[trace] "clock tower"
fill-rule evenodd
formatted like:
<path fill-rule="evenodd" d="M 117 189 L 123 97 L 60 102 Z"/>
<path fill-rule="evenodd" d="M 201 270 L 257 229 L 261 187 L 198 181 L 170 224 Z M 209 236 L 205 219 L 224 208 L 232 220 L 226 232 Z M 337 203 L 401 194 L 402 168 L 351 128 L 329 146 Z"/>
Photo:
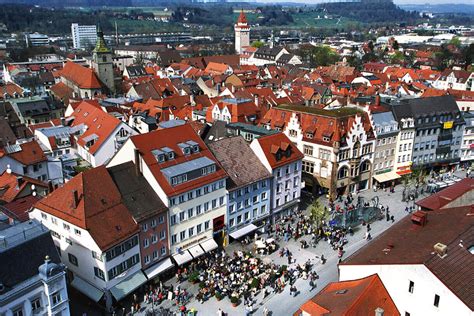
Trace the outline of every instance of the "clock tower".
<path fill-rule="evenodd" d="M 107 46 L 104 39 L 104 35 L 102 31 L 98 28 L 96 45 L 93 51 L 93 55 L 92 66 L 97 75 L 101 81 L 108 89 L 110 93 L 114 93 L 115 91 L 114 76 L 113 67 L 112 52 Z"/>

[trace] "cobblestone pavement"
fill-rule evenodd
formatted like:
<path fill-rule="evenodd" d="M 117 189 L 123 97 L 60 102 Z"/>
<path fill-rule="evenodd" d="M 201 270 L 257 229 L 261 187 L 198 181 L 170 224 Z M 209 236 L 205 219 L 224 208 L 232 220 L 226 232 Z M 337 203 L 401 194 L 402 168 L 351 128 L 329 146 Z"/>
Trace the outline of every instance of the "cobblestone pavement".
<path fill-rule="evenodd" d="M 313 270 L 319 274 L 316 289 L 310 291 L 309 280 L 298 279 L 295 284 L 300 293 L 295 297 L 290 296 L 288 285 L 283 292 L 278 294 L 270 294 L 264 301 L 262 294 L 257 295 L 253 315 L 262 315 L 264 305 L 276 316 L 288 316 L 293 314 L 299 306 L 312 297 L 327 284 L 338 280 L 338 252 L 333 250 L 327 242 L 321 240 L 315 248 L 311 247 L 304 249 L 300 249 L 300 242 L 292 239 L 287 242 L 280 241 L 278 246 L 288 248 L 292 252 L 297 264 L 302 264 L 309 259 L 314 263 Z M 406 206 L 413 206 L 414 202 L 402 202 L 403 185 L 397 185 L 394 193 L 381 190 L 375 192 L 371 189 L 360 193 L 360 196 L 364 197 L 366 201 L 376 196 L 379 198 L 379 204 L 388 207 L 396 222 L 408 214 L 405 210 Z M 217 315 L 217 311 L 220 307 L 229 316 L 238 315 L 247 315 L 243 304 L 233 308 L 227 298 L 220 301 L 212 298 L 202 304 L 193 299 L 186 305 L 188 309 L 195 308 L 199 316 Z M 366 230 L 364 225 L 354 229 L 354 236 L 346 235 L 349 243 L 345 245 L 343 259 L 350 255 L 371 241 L 364 240 Z M 371 234 L 374 238 L 391 226 L 392 222 L 385 219 L 376 221 L 371 224 Z M 270 255 L 263 255 L 262 258 L 268 257 L 275 263 L 280 265 L 287 264 L 287 257 L 281 258 L 277 251 Z M 235 250 L 250 250 L 252 246 L 243 246 L 239 243 L 233 242 L 226 249 L 227 253 L 231 253 Z M 185 288 L 191 293 L 196 293 L 198 289 L 198 284 L 190 284 L 186 281 L 181 284 L 181 288 Z M 160 305 L 174 312 L 178 311 L 177 307 L 172 305 L 170 301 L 166 300 Z M 152 310 L 151 305 L 142 305 L 142 310 L 135 315 L 145 315 L 145 310 Z M 321 264 L 318 258 L 322 253 L 327 260 L 325 264 Z M 320 197 L 323 204 L 328 205 L 326 197 Z M 176 280 L 174 278 L 166 283 L 176 285 Z M 459 172 L 455 174 L 464 178 L 464 173 Z M 429 195 L 425 193 L 417 198 L 420 199 Z M 309 235 L 300 239 L 309 241 Z"/>

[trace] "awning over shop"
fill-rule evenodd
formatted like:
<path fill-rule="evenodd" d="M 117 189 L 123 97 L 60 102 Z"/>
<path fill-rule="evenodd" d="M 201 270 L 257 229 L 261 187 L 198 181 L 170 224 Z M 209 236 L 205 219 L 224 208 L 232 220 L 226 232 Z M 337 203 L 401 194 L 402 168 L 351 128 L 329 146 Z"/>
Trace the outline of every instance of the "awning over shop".
<path fill-rule="evenodd" d="M 138 272 L 130 276 L 119 283 L 110 289 L 110 291 L 114 298 L 118 301 L 125 297 L 133 291 L 139 287 L 147 281 L 146 277 L 142 271 L 138 271 Z"/>
<path fill-rule="evenodd" d="M 377 174 L 373 176 L 376 181 L 380 183 L 381 183 L 394 180 L 400 178 L 400 175 L 393 171 L 389 171 L 391 172 L 386 172 L 381 174 Z"/>
<path fill-rule="evenodd" d="M 249 224 L 249 225 L 243 227 L 231 233 L 230 236 L 231 237 L 235 239 L 238 239 L 256 230 L 257 230 L 258 227 L 253 224 Z"/>
<path fill-rule="evenodd" d="M 409 169 L 405 169 L 407 170 L 401 170 L 396 172 L 397 174 L 401 176 L 412 173 L 413 172 Z"/>
<path fill-rule="evenodd" d="M 212 238 L 205 241 L 200 244 L 202 248 L 203 248 L 205 252 L 209 252 L 217 248 L 218 248 L 218 246 L 214 239 L 213 240 Z"/>
<path fill-rule="evenodd" d="M 92 285 L 80 278 L 74 275 L 74 279 L 71 283 L 72 286 L 95 302 L 97 302 L 101 299 L 104 294 L 104 292 L 98 289 Z"/>
<path fill-rule="evenodd" d="M 166 258 L 149 268 L 144 271 L 144 272 L 149 280 L 150 279 L 174 266 L 174 265 L 170 258 Z"/>
<path fill-rule="evenodd" d="M 189 248 L 188 249 L 188 250 L 194 258 L 198 258 L 200 256 L 204 254 L 204 251 L 199 244 Z"/>
<path fill-rule="evenodd" d="M 173 257 L 177 264 L 180 266 L 192 260 L 193 258 L 190 253 L 186 250 L 185 250 L 180 253 L 173 255 Z"/>

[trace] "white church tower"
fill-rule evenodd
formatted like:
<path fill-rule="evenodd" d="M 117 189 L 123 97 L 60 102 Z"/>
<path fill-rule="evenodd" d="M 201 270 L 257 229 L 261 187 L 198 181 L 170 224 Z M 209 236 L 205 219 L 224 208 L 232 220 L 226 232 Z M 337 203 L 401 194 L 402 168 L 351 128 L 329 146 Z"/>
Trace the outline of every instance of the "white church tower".
<path fill-rule="evenodd" d="M 234 27 L 235 33 L 235 49 L 238 54 L 242 54 L 242 48 L 248 46 L 250 46 L 250 27 L 248 23 L 247 19 L 243 11 L 244 10 L 242 10 L 237 21 L 237 22 Z"/>

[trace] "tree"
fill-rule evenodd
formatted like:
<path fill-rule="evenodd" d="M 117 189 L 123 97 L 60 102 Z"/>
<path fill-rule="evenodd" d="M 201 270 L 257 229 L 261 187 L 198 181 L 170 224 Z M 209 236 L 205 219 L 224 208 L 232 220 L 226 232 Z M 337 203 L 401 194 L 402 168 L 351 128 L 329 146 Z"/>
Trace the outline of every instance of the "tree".
<path fill-rule="evenodd" d="M 300 55 L 303 59 L 309 63 L 311 67 L 324 66 L 333 64 L 339 60 L 339 56 L 327 46 L 306 46 L 300 50 Z"/>
<path fill-rule="evenodd" d="M 327 208 L 328 207 L 323 206 L 319 200 L 320 199 L 316 199 L 312 204 L 310 207 L 310 218 L 314 224 L 318 227 L 320 226 L 322 221 L 327 219 L 329 216 L 329 212 Z"/>
<path fill-rule="evenodd" d="M 391 57 L 391 63 L 394 64 L 401 64 L 404 60 L 405 57 L 404 56 L 402 52 L 398 51 L 396 51 Z"/>
<path fill-rule="evenodd" d="M 456 46 L 457 48 L 461 47 L 461 42 L 459 38 L 458 37 L 454 37 L 450 40 L 449 44 Z"/>
<path fill-rule="evenodd" d="M 264 42 L 260 41 L 257 40 L 257 41 L 252 42 L 251 46 L 255 48 L 259 48 L 263 46 L 264 46 Z"/>

